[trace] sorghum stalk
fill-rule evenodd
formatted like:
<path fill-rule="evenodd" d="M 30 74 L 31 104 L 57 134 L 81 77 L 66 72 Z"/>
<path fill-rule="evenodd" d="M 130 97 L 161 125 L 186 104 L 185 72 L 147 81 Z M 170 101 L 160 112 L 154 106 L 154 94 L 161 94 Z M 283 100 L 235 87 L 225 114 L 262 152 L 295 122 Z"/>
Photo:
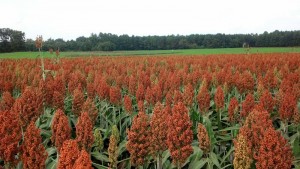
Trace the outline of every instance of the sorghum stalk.
<path fill-rule="evenodd" d="M 43 80 L 45 81 L 46 77 L 45 73 L 44 62 L 43 56 L 41 51 L 43 40 L 42 36 L 40 36 L 36 37 L 36 39 L 35 44 L 39 51 L 39 55 L 41 59 L 41 63 L 42 75 Z"/>

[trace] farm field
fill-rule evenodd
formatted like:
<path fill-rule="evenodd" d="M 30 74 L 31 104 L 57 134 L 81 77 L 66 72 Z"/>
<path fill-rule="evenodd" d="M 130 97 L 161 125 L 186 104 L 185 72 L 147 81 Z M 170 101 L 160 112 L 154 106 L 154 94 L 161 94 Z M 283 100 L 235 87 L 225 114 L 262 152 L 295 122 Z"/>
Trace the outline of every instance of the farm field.
<path fill-rule="evenodd" d="M 0 168 L 32 168 L 37 164 L 37 168 L 78 168 L 82 167 L 104 169 L 113 168 L 132 168 L 167 169 L 180 168 L 191 169 L 206 168 L 210 169 L 237 168 L 256 168 L 260 169 L 273 168 L 300 168 L 300 48 L 253 48 L 248 55 L 241 47 L 234 49 L 212 49 L 161 51 L 102 52 L 98 53 L 82 52 L 61 52 L 62 59 L 53 59 L 49 53 L 44 53 L 44 73 L 40 59 L 6 59 L 10 58 L 36 58 L 38 53 L 20 53 L 0 54 L 0 67 Z M 91 55 L 104 57 L 82 57 Z"/>
<path fill-rule="evenodd" d="M 60 56 L 65 57 L 91 56 L 140 56 L 138 55 L 146 56 L 151 55 L 149 56 L 158 55 L 199 55 L 222 54 L 243 54 L 248 53 L 246 50 L 242 48 L 218 48 L 216 49 L 193 49 L 171 50 L 148 50 L 126 51 L 117 51 L 107 52 L 103 51 L 87 52 L 60 52 Z M 300 53 L 300 47 L 266 47 L 262 48 L 250 48 L 249 53 L 254 53 L 252 54 L 259 53 Z M 13 52 L 11 53 L 0 53 L 0 59 L 3 58 L 36 58 L 40 54 L 37 52 Z M 43 54 L 44 57 L 49 58 L 54 57 L 56 53 L 52 54 L 44 51 Z"/>

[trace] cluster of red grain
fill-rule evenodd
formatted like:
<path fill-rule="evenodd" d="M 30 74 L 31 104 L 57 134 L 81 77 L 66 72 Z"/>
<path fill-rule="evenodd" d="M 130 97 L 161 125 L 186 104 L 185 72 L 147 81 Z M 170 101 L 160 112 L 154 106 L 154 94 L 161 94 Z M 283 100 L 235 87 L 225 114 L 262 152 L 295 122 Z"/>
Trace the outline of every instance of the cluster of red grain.
<path fill-rule="evenodd" d="M 37 60 L 0 60 L 0 69 L 0 158 L 6 165 L 15 166 L 21 159 L 25 168 L 34 168 L 29 158 L 36 158 L 38 167 L 44 167 L 46 153 L 39 132 L 34 123 L 43 114 L 43 108 L 52 108 L 56 110 L 51 127 L 52 131 L 51 144 L 56 147 L 59 153 L 58 168 L 91 167 L 91 160 L 88 154 L 94 142 L 93 127 L 98 119 L 98 112 L 93 99 L 107 100 L 114 107 L 123 107 L 128 114 L 139 112 L 132 120 L 131 128 L 127 132 L 128 138 L 126 147 L 131 156 L 131 162 L 135 165 L 142 165 L 150 154 L 160 159 L 163 151 L 169 149 L 173 163 L 180 168 L 193 152 L 192 145 L 193 140 L 198 139 L 193 137 L 193 122 L 189 116 L 190 109 L 196 107 L 199 114 L 205 116 L 212 108 L 217 112 L 228 108 L 228 122 L 242 125 L 239 136 L 235 141 L 236 151 L 236 156 L 240 155 L 240 159 L 236 158 L 233 163 L 237 168 L 244 164 L 249 167 L 254 160 L 257 168 L 275 167 L 287 168 L 291 166 L 292 154 L 286 140 L 272 127 L 272 119 L 278 119 L 286 124 L 299 122 L 299 112 L 297 106 L 300 95 L 300 54 L 255 54 L 251 55 L 226 55 L 201 57 L 197 56 L 143 57 L 116 57 L 61 59 L 59 63 L 53 63 L 49 60 L 45 59 L 45 70 L 51 70 L 46 75 L 45 80 L 41 79 L 42 73 Z M 210 144 L 205 126 L 199 124 L 197 128 L 200 147 L 207 154 L 210 150 Z M 78 119 L 76 126 L 76 132 L 72 134 L 72 127 L 69 123 L 65 111 L 72 112 Z M 72 106 L 70 110 L 66 110 L 65 99 L 69 95 L 72 99 Z M 241 94 L 239 98 L 228 94 L 234 92 Z M 274 163 L 265 163 L 266 159 Z M 28 158 L 24 153 L 31 154 Z M 29 146 L 34 146 L 33 151 Z"/>

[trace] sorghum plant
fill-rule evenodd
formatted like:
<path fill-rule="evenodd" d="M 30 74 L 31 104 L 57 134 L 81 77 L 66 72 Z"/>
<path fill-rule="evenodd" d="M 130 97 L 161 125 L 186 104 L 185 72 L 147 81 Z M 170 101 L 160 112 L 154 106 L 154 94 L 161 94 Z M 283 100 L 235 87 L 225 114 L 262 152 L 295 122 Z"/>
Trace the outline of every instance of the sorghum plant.
<path fill-rule="evenodd" d="M 94 126 L 96 120 L 97 120 L 98 115 L 98 111 L 92 99 L 91 98 L 87 98 L 87 99 L 84 103 L 82 107 L 82 111 L 85 112 L 87 112 Z"/>
<path fill-rule="evenodd" d="M 40 130 L 37 128 L 36 127 L 33 121 L 32 121 L 28 127 L 25 133 L 24 139 L 22 145 L 22 157 L 23 167 L 25 169 L 36 169 L 45 168 L 45 162 L 47 158 L 47 153 L 42 143 L 42 139 L 40 135 Z"/>
<path fill-rule="evenodd" d="M 164 112 L 164 108 L 162 104 L 159 102 L 157 102 L 153 110 L 153 114 L 151 118 L 150 124 L 151 128 L 151 134 L 150 138 L 151 146 L 151 153 L 156 159 L 157 157 L 157 168 L 161 169 L 162 167 L 162 153 L 168 148 L 166 143 L 167 135 L 167 131 L 168 125 L 167 123 L 169 114 Z"/>
<path fill-rule="evenodd" d="M 0 157 L 4 162 L 6 166 L 14 167 L 18 162 L 20 160 L 16 157 L 20 151 L 19 143 L 22 138 L 22 133 L 20 124 L 18 122 L 18 116 L 15 112 L 5 110 L 7 111 L 0 112 L 0 136 L 1 134 L 0 141 Z"/>
<path fill-rule="evenodd" d="M 112 134 L 110 137 L 108 151 L 109 159 L 110 167 L 113 168 L 117 168 L 117 164 L 118 152 L 118 141 L 115 136 L 115 135 Z"/>
<path fill-rule="evenodd" d="M 78 143 L 78 145 L 81 151 L 83 149 L 89 152 L 94 141 L 93 129 L 93 125 L 89 116 L 87 112 L 83 112 L 79 118 L 78 117 L 78 121 L 76 125 L 76 139 Z"/>
<path fill-rule="evenodd" d="M 249 146 L 248 145 L 247 140 L 243 134 L 239 134 L 236 140 L 234 140 L 234 148 L 235 146 L 234 157 L 233 164 L 235 169 L 250 169 L 252 164 L 253 163 L 252 152 Z"/>
<path fill-rule="evenodd" d="M 286 139 L 282 136 L 280 132 L 276 131 L 273 127 L 269 128 L 264 132 L 263 137 L 260 141 L 260 147 L 259 147 L 257 155 L 254 156 L 254 159 L 258 161 L 256 163 L 256 168 L 259 169 L 290 169 L 292 165 L 292 161 L 293 157 L 292 151 Z"/>
<path fill-rule="evenodd" d="M 68 121 L 68 117 L 66 116 L 62 110 L 58 109 L 55 113 L 51 127 L 52 131 L 51 141 L 52 141 L 57 149 L 58 153 L 59 152 L 62 146 L 64 141 L 69 140 L 71 137 L 71 128 Z"/>
<path fill-rule="evenodd" d="M 253 95 L 249 93 L 249 95 L 248 93 L 245 99 L 242 103 L 242 109 L 240 114 L 242 119 L 243 118 L 244 118 L 244 120 L 253 109 L 255 105 L 254 95 L 253 97 Z"/>
<path fill-rule="evenodd" d="M 206 128 L 203 124 L 199 123 L 198 122 L 198 126 L 197 133 L 198 131 L 197 138 L 198 136 L 199 145 L 200 149 L 205 153 L 203 154 L 208 154 L 210 151 L 210 145 L 211 147 L 209 136 L 207 132 Z"/>
<path fill-rule="evenodd" d="M 169 151 L 170 151 L 173 162 L 178 168 L 181 168 L 186 159 L 192 154 L 193 150 L 191 144 L 193 140 L 192 123 L 188 115 L 188 111 L 187 109 L 182 102 L 180 102 L 175 105 L 174 106 L 172 110 L 172 114 L 170 118 L 168 126 L 167 143 Z"/>
<path fill-rule="evenodd" d="M 60 150 L 60 153 L 58 161 L 57 169 L 73 169 L 73 167 L 80 154 L 80 151 L 76 140 L 65 140 Z"/>
<path fill-rule="evenodd" d="M 234 97 L 232 98 L 231 99 L 229 103 L 228 112 L 229 121 L 232 123 L 237 122 L 239 119 L 238 115 L 239 116 L 238 112 L 239 114 L 239 105 L 238 100 Z"/>
<path fill-rule="evenodd" d="M 201 86 L 198 93 L 197 98 L 199 109 L 202 114 L 208 113 L 207 112 L 210 106 L 210 96 L 209 92 L 207 88 L 206 81 L 204 81 Z"/>
<path fill-rule="evenodd" d="M 93 169 L 92 164 L 92 162 L 90 156 L 85 150 L 81 150 L 81 151 L 78 158 L 76 160 L 73 166 L 73 169 Z"/>
<path fill-rule="evenodd" d="M 143 165 L 146 161 L 147 156 L 149 155 L 149 151 L 150 141 L 149 142 L 150 136 L 150 128 L 149 117 L 143 112 L 139 112 L 139 114 L 135 117 L 134 117 L 131 128 L 127 131 L 128 141 L 126 145 L 126 147 L 130 154 L 130 158 L 132 165 Z"/>
<path fill-rule="evenodd" d="M 133 110 L 132 106 L 132 102 L 131 98 L 127 95 L 125 95 L 124 98 L 124 105 L 125 109 L 128 114 L 131 114 Z"/>

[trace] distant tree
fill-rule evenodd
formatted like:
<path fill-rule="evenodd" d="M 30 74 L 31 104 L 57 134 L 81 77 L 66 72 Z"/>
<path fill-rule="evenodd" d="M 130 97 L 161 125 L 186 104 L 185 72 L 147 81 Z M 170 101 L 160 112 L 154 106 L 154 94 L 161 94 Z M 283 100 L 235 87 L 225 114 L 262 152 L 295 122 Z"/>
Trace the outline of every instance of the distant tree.
<path fill-rule="evenodd" d="M 76 41 L 78 48 L 77 50 L 82 51 L 91 51 L 92 47 L 92 45 L 89 40 L 89 39 L 83 36 L 79 37 L 76 39 Z M 96 45 L 95 43 L 94 45 Z"/>
<path fill-rule="evenodd" d="M 26 39 L 25 44 L 25 50 L 28 51 L 32 51 L 36 50 L 35 43 L 35 41 L 31 39 Z"/>
<path fill-rule="evenodd" d="M 0 31 L 0 52 L 9 52 L 11 51 L 11 47 L 10 38 L 11 32 L 12 30 L 8 28 L 1 28 Z"/>
<path fill-rule="evenodd" d="M 13 30 L 11 34 L 11 42 L 12 50 L 15 51 L 21 51 L 25 50 L 25 33 L 20 31 L 17 31 Z"/>
<path fill-rule="evenodd" d="M 95 47 L 97 48 L 93 48 L 96 50 L 105 51 L 112 51 L 116 49 L 116 45 L 113 43 L 109 41 L 105 41 L 107 42 L 103 42 L 97 43 L 99 44 Z"/>
<path fill-rule="evenodd" d="M 43 50 L 47 50 L 46 51 L 50 49 L 50 48 L 55 49 L 58 47 L 55 45 L 55 40 L 51 38 L 50 38 L 44 42 L 43 46 Z"/>
<path fill-rule="evenodd" d="M 64 51 L 66 48 L 66 42 L 61 38 L 57 39 L 56 39 L 54 44 L 55 44 L 54 48 L 57 49 L 61 50 L 59 51 Z"/>
<path fill-rule="evenodd" d="M 8 52 L 17 51 L 21 51 L 25 50 L 25 33 L 24 33 L 20 31 L 14 30 L 7 28 L 1 28 L 0 31 L 0 52 Z"/>
<path fill-rule="evenodd" d="M 185 39 L 180 39 L 178 43 L 178 48 L 181 49 L 188 49 L 190 45 L 189 46 L 189 42 Z"/>
<path fill-rule="evenodd" d="M 66 50 L 70 51 L 74 51 L 78 50 L 78 43 L 77 45 L 76 41 L 72 40 L 68 41 L 66 43 Z"/>

